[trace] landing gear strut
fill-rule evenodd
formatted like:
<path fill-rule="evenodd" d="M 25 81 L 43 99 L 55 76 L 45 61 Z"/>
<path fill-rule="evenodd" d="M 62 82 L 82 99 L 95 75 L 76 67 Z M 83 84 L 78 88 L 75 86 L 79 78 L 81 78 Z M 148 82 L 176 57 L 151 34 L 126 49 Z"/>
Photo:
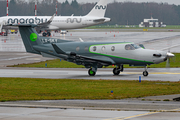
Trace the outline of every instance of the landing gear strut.
<path fill-rule="evenodd" d="M 113 74 L 115 75 L 119 75 L 121 71 L 122 73 L 124 69 L 123 65 L 119 65 L 119 66 L 113 69 Z"/>
<path fill-rule="evenodd" d="M 144 77 L 148 76 L 147 67 L 146 65 L 145 67 L 145 71 L 143 72 L 143 76 L 146 76 Z"/>

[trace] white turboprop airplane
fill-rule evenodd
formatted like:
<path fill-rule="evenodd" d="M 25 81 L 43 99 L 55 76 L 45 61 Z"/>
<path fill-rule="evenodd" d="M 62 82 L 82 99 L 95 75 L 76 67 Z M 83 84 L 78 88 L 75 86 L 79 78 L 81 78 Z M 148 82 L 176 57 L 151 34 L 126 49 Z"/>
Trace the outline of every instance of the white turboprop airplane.
<path fill-rule="evenodd" d="M 8 16 L 0 17 L 0 31 L 1 33 L 2 29 L 17 29 L 17 27 L 9 26 L 7 25 L 12 24 L 34 24 L 38 25 L 37 31 L 41 30 L 45 31 L 44 30 L 50 31 L 51 30 L 60 30 L 75 29 L 82 28 L 95 25 L 100 24 L 107 22 L 108 22 L 112 19 L 105 17 L 104 18 L 107 7 L 107 1 L 109 0 L 100 0 L 88 14 L 84 16 L 54 16 L 56 15 L 50 16 Z M 48 33 L 48 36 L 50 36 L 50 32 L 45 33 L 44 31 L 43 36 L 46 36 Z"/>

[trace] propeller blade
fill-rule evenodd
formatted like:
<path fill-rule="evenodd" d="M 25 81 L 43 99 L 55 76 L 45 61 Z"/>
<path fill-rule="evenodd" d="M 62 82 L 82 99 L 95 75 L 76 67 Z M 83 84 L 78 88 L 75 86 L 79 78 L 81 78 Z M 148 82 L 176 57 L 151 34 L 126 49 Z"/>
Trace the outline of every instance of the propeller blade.
<path fill-rule="evenodd" d="M 174 57 L 175 55 L 169 52 L 167 52 L 167 58 L 166 56 L 167 59 L 166 64 L 166 68 L 170 68 L 170 59 Z"/>
<path fill-rule="evenodd" d="M 166 68 L 170 68 L 170 58 L 168 58 L 166 62 Z"/>

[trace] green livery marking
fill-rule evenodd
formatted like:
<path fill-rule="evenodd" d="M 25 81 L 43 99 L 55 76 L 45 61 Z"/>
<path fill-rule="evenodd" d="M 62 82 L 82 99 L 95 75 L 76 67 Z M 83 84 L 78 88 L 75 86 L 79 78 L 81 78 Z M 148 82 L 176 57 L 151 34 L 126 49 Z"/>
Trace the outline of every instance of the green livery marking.
<path fill-rule="evenodd" d="M 37 34 L 36 33 L 32 33 L 30 36 L 30 40 L 34 42 L 37 40 Z"/>

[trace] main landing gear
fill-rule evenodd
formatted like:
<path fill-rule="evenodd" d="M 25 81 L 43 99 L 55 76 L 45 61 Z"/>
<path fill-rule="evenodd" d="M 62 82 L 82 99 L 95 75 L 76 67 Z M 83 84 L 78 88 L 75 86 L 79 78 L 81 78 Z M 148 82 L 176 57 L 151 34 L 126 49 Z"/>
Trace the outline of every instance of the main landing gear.
<path fill-rule="evenodd" d="M 124 69 L 123 65 L 119 65 L 119 66 L 113 69 L 113 74 L 115 75 L 119 75 L 121 71 L 122 73 Z"/>
<path fill-rule="evenodd" d="M 94 63 L 92 67 L 90 68 L 88 72 L 89 76 L 95 76 L 95 75 L 97 71 L 97 63 Z"/>
<path fill-rule="evenodd" d="M 50 36 L 51 36 L 51 32 L 44 32 L 42 33 L 43 37 Z"/>
<path fill-rule="evenodd" d="M 88 72 L 89 76 L 95 76 L 96 72 L 91 69 L 93 68 L 90 68 Z"/>

